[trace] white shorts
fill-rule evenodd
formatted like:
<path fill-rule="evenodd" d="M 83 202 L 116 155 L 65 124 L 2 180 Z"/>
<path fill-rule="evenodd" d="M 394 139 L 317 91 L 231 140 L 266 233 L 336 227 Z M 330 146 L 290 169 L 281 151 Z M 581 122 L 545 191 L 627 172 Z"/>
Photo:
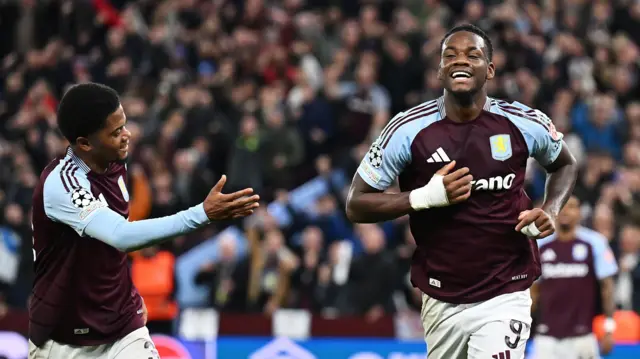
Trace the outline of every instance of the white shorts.
<path fill-rule="evenodd" d="M 52 340 L 48 340 L 42 347 L 38 347 L 29 340 L 29 359 L 148 359 L 160 359 L 159 355 L 150 337 L 148 329 L 145 326 L 132 332 L 123 338 L 112 344 L 106 344 L 94 346 L 74 346 L 58 343 Z"/>
<path fill-rule="evenodd" d="M 531 331 L 531 319 L 530 312 L 532 303 L 529 290 L 505 294 L 486 301 L 472 304 L 449 304 L 430 297 L 424 293 L 421 315 L 427 345 L 428 359 L 524 359 L 525 347 Z"/>
<path fill-rule="evenodd" d="M 599 345 L 597 338 L 592 334 L 582 336 L 569 338 L 559 339 L 550 336 L 540 335 L 536 335 L 534 342 L 534 354 L 533 358 L 540 359 L 600 359 Z"/>

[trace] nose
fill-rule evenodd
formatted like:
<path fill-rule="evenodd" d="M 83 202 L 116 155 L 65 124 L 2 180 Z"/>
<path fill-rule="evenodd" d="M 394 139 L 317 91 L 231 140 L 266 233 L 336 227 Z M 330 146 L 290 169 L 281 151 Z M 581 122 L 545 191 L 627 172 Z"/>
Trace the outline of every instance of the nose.
<path fill-rule="evenodd" d="M 463 54 L 462 54 L 458 56 L 457 55 L 452 64 L 453 65 L 469 65 L 469 60 L 467 56 Z"/>
<path fill-rule="evenodd" d="M 122 133 L 123 137 L 126 137 L 128 140 L 131 136 L 131 132 L 125 127 L 124 126 Z"/>

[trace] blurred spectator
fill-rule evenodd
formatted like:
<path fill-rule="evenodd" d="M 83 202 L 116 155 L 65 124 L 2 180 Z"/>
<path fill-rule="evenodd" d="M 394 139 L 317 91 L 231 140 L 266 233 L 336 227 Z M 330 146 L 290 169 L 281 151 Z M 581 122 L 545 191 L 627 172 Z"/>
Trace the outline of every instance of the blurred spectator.
<path fill-rule="evenodd" d="M 238 252 L 236 243 L 234 238 L 229 236 L 223 236 L 219 239 L 220 257 L 215 261 L 207 262 L 200 270 L 195 278 L 195 282 L 200 285 L 204 285 L 209 288 L 209 301 L 208 305 L 222 311 L 241 312 L 246 310 L 247 294 L 247 285 L 249 274 L 249 262 L 247 258 L 241 258 Z"/>
<path fill-rule="evenodd" d="M 363 224 L 358 226 L 358 234 L 363 244 L 364 254 L 353 259 L 349 275 L 349 288 L 351 292 L 351 303 L 354 307 L 355 313 L 365 315 L 371 320 L 375 320 L 385 313 L 390 313 L 394 311 L 392 296 L 394 291 L 396 276 L 396 268 L 393 255 L 384 249 L 385 243 L 384 233 L 381 228 L 374 224 Z"/>
<path fill-rule="evenodd" d="M 629 224 L 622 227 L 620 244 L 621 250 L 619 261 L 620 272 L 617 282 L 616 300 L 620 308 L 627 310 L 634 310 L 640 314 L 640 291 L 637 289 L 640 288 L 640 226 L 637 224 Z"/>
<path fill-rule="evenodd" d="M 285 245 L 283 235 L 279 229 L 266 229 L 262 234 L 255 229 L 250 229 L 247 235 L 251 247 L 250 252 L 250 270 L 248 287 L 247 310 L 263 312 L 269 315 L 284 305 L 290 289 L 290 274 L 297 268 L 299 263 L 296 257 Z"/>
<path fill-rule="evenodd" d="M 171 334 L 173 329 L 173 323 L 179 314 L 177 303 L 175 300 L 175 258 L 169 251 L 159 251 L 157 247 L 148 247 L 139 251 L 137 256 L 133 258 L 131 270 L 133 282 L 143 299 L 148 311 L 148 320 L 147 325 L 150 331 L 156 333 Z"/>

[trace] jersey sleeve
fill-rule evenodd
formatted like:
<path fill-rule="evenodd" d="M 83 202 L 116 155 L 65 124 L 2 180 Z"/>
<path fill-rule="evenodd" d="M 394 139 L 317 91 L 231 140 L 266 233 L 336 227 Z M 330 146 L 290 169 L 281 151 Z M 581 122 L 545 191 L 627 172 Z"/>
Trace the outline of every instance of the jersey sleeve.
<path fill-rule="evenodd" d="M 537 117 L 541 124 L 536 131 L 533 131 L 535 142 L 532 155 L 541 165 L 546 166 L 554 162 L 557 158 L 562 148 L 562 144 L 563 134 L 557 131 L 550 118 L 540 110 L 534 110 Z"/>
<path fill-rule="evenodd" d="M 519 109 L 519 116 L 509 116 L 512 118 L 517 118 L 517 125 L 523 133 L 529 149 L 530 156 L 543 166 L 549 165 L 556 160 L 562 148 L 563 133 L 557 131 L 551 119 L 543 112 L 539 110 L 530 108 L 515 101 L 512 106 Z"/>
<path fill-rule="evenodd" d="M 187 233 L 209 223 L 203 204 L 198 205 L 169 216 L 153 219 L 130 222 L 116 212 L 110 209 L 106 202 L 93 196 L 87 185 L 81 185 L 67 191 L 61 182 L 53 179 L 45 181 L 44 192 L 44 205 L 47 216 L 54 221 L 68 225 L 72 228 L 81 236 L 94 238 L 123 251 L 129 251 L 149 246 L 168 238 Z"/>
<path fill-rule="evenodd" d="M 361 178 L 372 187 L 383 191 L 388 188 L 411 160 L 411 139 L 406 135 L 405 131 L 397 131 L 388 135 L 389 129 L 385 128 L 382 132 L 381 136 L 374 142 L 360 164 L 357 171 Z M 397 118 L 404 114 L 400 113 L 388 123 L 393 124 Z M 388 138 L 384 137 L 391 136 Z"/>
<path fill-rule="evenodd" d="M 51 175 L 45 182 L 43 191 L 44 207 L 46 215 L 54 221 L 68 225 L 76 231 L 80 236 L 84 236 L 85 229 L 89 222 L 101 211 L 109 211 L 107 204 L 93 196 L 88 186 L 81 183 L 76 187 L 71 189 L 65 188 L 63 182 Z"/>
<path fill-rule="evenodd" d="M 594 265 L 597 278 L 600 280 L 614 275 L 618 273 L 618 268 L 614 254 L 610 247 L 606 241 L 603 237 L 602 239 L 592 241 L 592 243 L 594 254 Z"/>

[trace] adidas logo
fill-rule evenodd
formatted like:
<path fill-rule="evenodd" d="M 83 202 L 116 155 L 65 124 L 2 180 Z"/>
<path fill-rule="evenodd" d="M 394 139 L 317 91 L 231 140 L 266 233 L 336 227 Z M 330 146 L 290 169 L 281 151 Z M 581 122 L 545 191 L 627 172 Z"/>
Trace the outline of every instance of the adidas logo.
<path fill-rule="evenodd" d="M 441 147 L 439 147 L 427 160 L 428 163 L 437 163 L 448 162 L 452 161 L 450 159 Z"/>

